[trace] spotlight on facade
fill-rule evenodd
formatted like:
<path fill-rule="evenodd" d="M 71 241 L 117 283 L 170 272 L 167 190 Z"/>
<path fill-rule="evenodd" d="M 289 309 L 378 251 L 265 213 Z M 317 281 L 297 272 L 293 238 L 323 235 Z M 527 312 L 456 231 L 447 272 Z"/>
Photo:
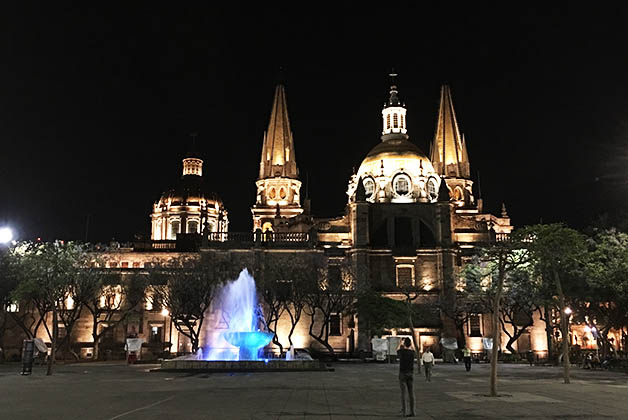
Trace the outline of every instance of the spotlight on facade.
<path fill-rule="evenodd" d="M 169 315 L 169 313 L 168 309 L 164 308 L 161 311 L 161 315 L 165 317 Z"/>
<path fill-rule="evenodd" d="M 5 244 L 10 243 L 13 239 L 13 232 L 11 228 L 7 227 L 0 227 L 0 244 Z"/>

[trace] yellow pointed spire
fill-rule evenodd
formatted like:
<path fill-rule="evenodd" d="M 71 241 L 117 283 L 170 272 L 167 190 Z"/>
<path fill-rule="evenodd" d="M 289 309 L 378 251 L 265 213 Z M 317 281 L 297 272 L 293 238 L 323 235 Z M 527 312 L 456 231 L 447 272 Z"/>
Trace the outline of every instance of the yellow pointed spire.
<path fill-rule="evenodd" d="M 275 90 L 275 94 L 268 128 L 264 135 L 263 148 L 260 163 L 260 168 L 259 179 L 277 177 L 298 178 L 298 170 L 296 165 L 293 139 L 287 110 L 285 90 L 284 85 L 278 84 Z"/>
<path fill-rule="evenodd" d="M 455 113 L 450 89 L 448 85 L 441 86 L 441 95 L 438 120 L 434 139 L 431 149 L 431 160 L 436 172 L 445 177 L 470 178 L 470 168 L 465 140 L 461 137 Z"/>

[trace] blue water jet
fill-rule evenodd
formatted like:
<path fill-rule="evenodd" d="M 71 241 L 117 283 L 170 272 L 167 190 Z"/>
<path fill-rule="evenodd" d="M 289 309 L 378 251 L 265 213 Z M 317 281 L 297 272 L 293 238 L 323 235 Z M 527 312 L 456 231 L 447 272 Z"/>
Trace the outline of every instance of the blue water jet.
<path fill-rule="evenodd" d="M 259 353 L 261 349 L 269 344 L 275 335 L 268 330 L 261 307 L 258 303 L 256 287 L 254 278 L 250 275 L 247 269 L 243 269 L 236 280 L 225 285 L 218 294 L 214 309 L 215 312 L 220 313 L 222 328 L 214 330 L 213 334 L 209 334 L 209 344 L 207 354 L 207 360 L 259 360 Z"/>

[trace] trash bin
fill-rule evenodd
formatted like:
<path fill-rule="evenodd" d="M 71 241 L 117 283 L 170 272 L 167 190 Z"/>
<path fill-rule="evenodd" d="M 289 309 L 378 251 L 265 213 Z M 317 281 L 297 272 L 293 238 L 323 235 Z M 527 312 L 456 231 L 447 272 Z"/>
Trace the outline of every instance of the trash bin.
<path fill-rule="evenodd" d="M 24 340 L 23 344 L 22 353 L 22 370 L 21 375 L 30 375 L 32 372 L 32 368 L 34 360 L 34 356 L 35 344 L 33 340 Z"/>

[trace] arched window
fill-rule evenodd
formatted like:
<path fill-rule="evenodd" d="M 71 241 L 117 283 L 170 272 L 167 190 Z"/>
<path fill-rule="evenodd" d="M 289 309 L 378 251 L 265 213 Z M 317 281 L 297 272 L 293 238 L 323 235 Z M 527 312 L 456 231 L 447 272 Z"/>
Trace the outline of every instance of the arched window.
<path fill-rule="evenodd" d="M 454 200 L 457 201 L 461 201 L 465 198 L 464 197 L 462 190 L 458 187 L 457 186 L 454 190 Z"/>
<path fill-rule="evenodd" d="M 410 194 L 410 180 L 408 176 L 404 174 L 400 174 L 395 177 L 393 183 L 394 190 L 397 195 L 404 196 Z"/>
<path fill-rule="evenodd" d="M 387 114 L 386 117 L 387 125 L 387 129 L 390 129 L 391 128 L 390 119 L 390 114 Z"/>
<path fill-rule="evenodd" d="M 194 220 L 193 220 L 188 223 L 188 233 L 198 233 L 198 222 Z"/>
<path fill-rule="evenodd" d="M 405 123 L 403 114 L 400 115 L 401 121 L 401 128 L 405 128 Z"/>
<path fill-rule="evenodd" d="M 273 232 L 273 226 L 271 222 L 265 222 L 262 226 L 262 231 L 265 232 Z"/>
<path fill-rule="evenodd" d="M 276 195 L 276 191 L 275 188 L 271 188 L 269 191 L 268 196 L 271 199 L 275 199 Z"/>
<path fill-rule="evenodd" d="M 168 239 L 176 239 L 177 234 L 180 233 L 180 221 L 176 220 L 175 220 L 171 222 L 170 227 L 170 238 Z"/>
<path fill-rule="evenodd" d="M 394 114 L 393 115 L 393 128 L 398 128 L 398 114 L 396 113 Z"/>
<path fill-rule="evenodd" d="M 280 189 L 279 196 L 282 200 L 285 199 L 287 194 L 285 188 L 281 187 L 283 188 Z"/>
<path fill-rule="evenodd" d="M 427 185 L 428 185 L 428 194 L 429 198 L 433 200 L 437 198 L 438 194 L 437 185 L 436 181 L 434 178 L 430 178 Z"/>
<path fill-rule="evenodd" d="M 365 189 L 366 195 L 366 197 L 371 197 L 374 192 L 375 185 L 373 179 L 369 178 L 366 178 L 363 184 Z"/>

